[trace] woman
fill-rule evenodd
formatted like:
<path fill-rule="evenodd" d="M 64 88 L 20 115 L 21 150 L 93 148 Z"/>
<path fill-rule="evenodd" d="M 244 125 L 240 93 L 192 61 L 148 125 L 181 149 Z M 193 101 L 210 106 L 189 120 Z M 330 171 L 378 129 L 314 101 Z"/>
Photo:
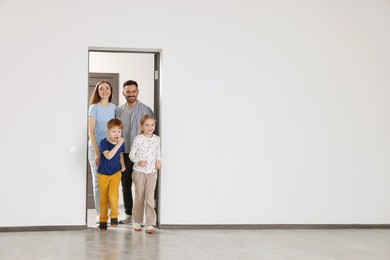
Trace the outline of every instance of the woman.
<path fill-rule="evenodd" d="M 100 206 L 100 194 L 97 176 L 97 168 L 100 162 L 100 150 L 99 148 L 101 140 L 107 137 L 107 122 L 111 119 L 115 117 L 115 105 L 111 103 L 113 90 L 111 84 L 107 81 L 104 80 L 97 83 L 91 97 L 89 110 L 88 127 L 89 140 L 88 147 L 88 157 L 91 168 L 94 194 L 94 201 L 97 214 L 96 223 L 99 223 Z"/>

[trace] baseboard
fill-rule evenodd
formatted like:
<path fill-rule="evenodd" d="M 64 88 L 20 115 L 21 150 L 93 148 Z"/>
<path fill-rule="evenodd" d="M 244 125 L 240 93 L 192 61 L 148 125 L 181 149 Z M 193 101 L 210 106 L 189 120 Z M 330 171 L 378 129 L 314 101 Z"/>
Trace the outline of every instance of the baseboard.
<path fill-rule="evenodd" d="M 245 229 L 390 229 L 390 224 L 244 224 L 222 225 L 220 224 L 216 225 L 212 224 L 208 225 L 185 225 L 165 224 L 161 224 L 158 228 L 165 229 L 188 230 L 195 230 L 218 229 L 224 230 Z M 0 227 L 0 232 L 21 232 L 44 231 L 64 231 L 87 230 L 88 228 L 85 224 L 80 226 L 32 226 L 10 227 Z"/>
<path fill-rule="evenodd" d="M 390 224 L 251 224 L 229 225 L 179 225 L 165 224 L 161 224 L 160 227 L 162 229 L 183 229 L 187 230 L 192 229 L 192 230 L 201 229 L 227 229 L 225 230 L 234 229 L 390 229 Z"/>
<path fill-rule="evenodd" d="M 8 227 L 0 227 L 0 232 L 21 232 L 40 231 L 69 231 L 82 230 L 86 230 L 88 226 L 84 225 L 78 226 L 80 225 L 76 226 L 32 226 Z"/>

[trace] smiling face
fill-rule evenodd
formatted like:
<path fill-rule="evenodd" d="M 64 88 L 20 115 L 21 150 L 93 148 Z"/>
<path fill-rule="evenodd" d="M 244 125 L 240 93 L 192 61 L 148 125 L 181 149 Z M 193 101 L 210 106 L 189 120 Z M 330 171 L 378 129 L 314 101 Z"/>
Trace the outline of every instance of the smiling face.
<path fill-rule="evenodd" d="M 127 101 L 129 105 L 133 105 L 136 101 L 138 97 L 139 92 L 138 87 L 134 84 L 130 84 L 132 85 L 126 85 L 123 90 L 123 94 Z"/>
<path fill-rule="evenodd" d="M 101 83 L 103 84 L 99 85 L 98 90 L 99 97 L 102 99 L 109 99 L 111 95 L 112 91 L 111 92 L 111 87 L 110 85 L 106 83 Z"/>
<path fill-rule="evenodd" d="M 148 118 L 150 119 L 146 119 L 143 123 L 141 127 L 142 129 L 143 134 L 147 136 L 151 136 L 153 133 L 155 129 L 155 120 L 152 118 Z"/>
<path fill-rule="evenodd" d="M 122 129 L 118 127 L 113 127 L 109 129 L 108 128 L 107 132 L 109 136 L 113 141 L 117 142 L 120 137 L 121 137 L 122 133 Z"/>

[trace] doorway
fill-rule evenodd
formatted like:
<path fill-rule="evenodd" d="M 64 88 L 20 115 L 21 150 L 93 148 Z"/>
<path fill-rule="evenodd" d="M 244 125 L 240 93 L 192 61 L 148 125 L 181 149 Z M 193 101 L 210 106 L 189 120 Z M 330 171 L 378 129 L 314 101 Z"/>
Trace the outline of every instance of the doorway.
<path fill-rule="evenodd" d="M 161 116 L 160 109 L 160 82 L 161 50 L 157 49 L 129 49 L 101 48 L 91 47 L 88 51 L 89 78 L 88 87 L 88 98 L 90 98 L 91 93 L 97 82 L 101 80 L 107 80 L 112 84 L 113 90 L 113 96 L 112 103 L 117 106 L 125 103 L 126 101 L 122 94 L 122 83 L 130 79 L 138 82 L 140 92 L 138 98 L 143 103 L 152 108 L 157 121 L 155 133 L 160 136 L 160 120 Z M 94 219 L 88 216 L 88 212 L 95 207 L 93 199 L 92 182 L 89 163 L 87 162 L 87 217 L 86 221 L 88 226 L 88 220 Z M 160 186 L 160 173 L 156 186 L 155 199 L 155 208 L 157 216 L 157 226 L 160 227 L 160 212 L 159 208 Z M 120 185 L 119 197 L 120 210 L 123 205 L 122 193 Z M 122 210 L 120 214 L 124 213 Z"/>

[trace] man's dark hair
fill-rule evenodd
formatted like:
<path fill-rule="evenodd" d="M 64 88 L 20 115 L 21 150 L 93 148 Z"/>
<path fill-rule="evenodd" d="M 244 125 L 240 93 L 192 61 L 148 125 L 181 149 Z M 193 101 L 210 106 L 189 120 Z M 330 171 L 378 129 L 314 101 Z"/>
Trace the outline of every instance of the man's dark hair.
<path fill-rule="evenodd" d="M 138 85 L 136 81 L 130 80 L 128 80 L 123 83 L 123 88 L 124 88 L 129 85 L 136 85 L 137 89 L 138 87 Z"/>

